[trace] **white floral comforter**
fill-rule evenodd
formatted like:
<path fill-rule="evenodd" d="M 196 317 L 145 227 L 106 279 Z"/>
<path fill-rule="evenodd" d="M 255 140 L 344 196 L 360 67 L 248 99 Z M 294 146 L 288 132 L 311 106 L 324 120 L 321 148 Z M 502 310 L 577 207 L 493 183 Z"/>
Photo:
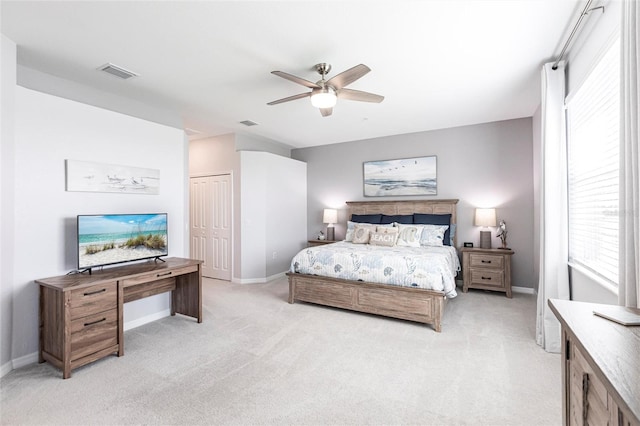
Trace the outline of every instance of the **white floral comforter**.
<path fill-rule="evenodd" d="M 443 291 L 448 298 L 456 297 L 455 275 L 461 269 L 455 247 L 447 246 L 397 247 L 389 247 L 365 244 L 354 244 L 350 242 L 342 241 L 336 243 L 303 249 L 291 261 L 291 272 L 353 280 Z"/>

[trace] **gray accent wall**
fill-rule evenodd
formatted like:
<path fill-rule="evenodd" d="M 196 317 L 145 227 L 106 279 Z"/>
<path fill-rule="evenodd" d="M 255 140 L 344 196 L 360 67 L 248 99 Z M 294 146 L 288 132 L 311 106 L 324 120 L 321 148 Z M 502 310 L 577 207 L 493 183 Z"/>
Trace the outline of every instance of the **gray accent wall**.
<path fill-rule="evenodd" d="M 504 219 L 508 226 L 508 245 L 515 251 L 512 267 L 513 286 L 533 288 L 535 283 L 534 262 L 534 240 L 533 151 L 532 118 L 518 119 L 424 132 L 391 136 L 323 146 L 292 150 L 292 158 L 307 162 L 308 237 L 313 238 L 327 226 L 322 223 L 323 208 L 335 208 L 339 210 L 336 239 L 344 238 L 347 216 L 345 201 L 372 200 L 363 196 L 363 162 L 435 155 L 437 159 L 438 195 L 426 198 L 441 199 L 459 198 L 457 239 L 459 248 L 465 242 L 472 242 L 478 247 L 480 228 L 473 226 L 474 208 L 479 207 L 496 207 L 498 219 Z M 380 200 L 395 199 L 415 199 L 415 197 L 375 197 Z M 493 247 L 498 247 L 500 243 L 493 228 Z"/>

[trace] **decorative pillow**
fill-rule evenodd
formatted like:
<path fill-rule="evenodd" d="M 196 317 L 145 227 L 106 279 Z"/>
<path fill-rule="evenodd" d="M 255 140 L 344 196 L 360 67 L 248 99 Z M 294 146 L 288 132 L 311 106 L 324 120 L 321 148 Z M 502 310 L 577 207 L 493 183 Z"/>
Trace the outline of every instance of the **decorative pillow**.
<path fill-rule="evenodd" d="M 356 223 L 351 221 L 347 221 L 347 227 L 345 237 L 345 241 L 351 242 L 353 239 L 353 234 L 355 226 Z"/>
<path fill-rule="evenodd" d="M 379 233 L 385 234 L 389 234 L 393 236 L 393 245 L 395 245 L 396 244 L 399 233 L 399 232 L 398 228 L 394 227 L 393 224 L 387 224 L 383 225 L 378 225 L 376 228 L 376 232 Z"/>
<path fill-rule="evenodd" d="M 411 225 L 395 224 L 398 228 L 399 232 L 399 236 L 396 244 L 399 246 L 420 247 L 420 242 L 423 230 L 423 226 L 417 225 Z"/>
<path fill-rule="evenodd" d="M 369 244 L 373 245 L 386 246 L 394 246 L 398 233 L 396 232 L 372 232 L 370 236 Z M 385 229 L 391 229 L 389 228 L 382 228 Z"/>
<path fill-rule="evenodd" d="M 356 224 L 353 234 L 353 238 L 352 242 L 355 244 L 365 244 L 369 242 L 371 232 L 375 232 L 376 225 L 366 224 Z"/>
<path fill-rule="evenodd" d="M 449 226 L 451 221 L 451 214 L 426 214 L 414 213 L 413 217 L 414 219 L 414 224 L 444 225 Z M 452 239 L 448 228 L 446 232 L 445 231 L 444 245 L 451 245 Z"/>
<path fill-rule="evenodd" d="M 350 242 L 354 241 L 353 240 L 353 234 L 355 230 L 355 226 L 358 225 L 369 225 L 371 226 L 373 231 L 375 231 L 376 224 L 360 223 L 355 222 L 351 221 L 347 221 L 347 228 L 345 237 L 345 241 Z"/>
<path fill-rule="evenodd" d="M 445 232 L 448 230 L 449 226 L 433 225 L 423 225 L 423 229 L 421 238 L 420 243 L 421 246 L 444 246 Z"/>
<path fill-rule="evenodd" d="M 370 241 L 369 240 L 370 229 L 363 226 L 356 226 L 355 232 L 354 230 L 353 233 L 353 244 L 366 244 Z"/>
<path fill-rule="evenodd" d="M 456 230 L 457 225 L 455 224 L 450 224 L 450 246 L 455 246 L 454 241 Z"/>
<path fill-rule="evenodd" d="M 395 222 L 397 223 L 408 224 L 413 224 L 413 215 L 384 215 L 383 213 L 380 223 L 383 224 L 391 224 Z"/>
<path fill-rule="evenodd" d="M 382 215 L 381 214 L 377 214 L 361 215 L 353 214 L 351 218 L 351 221 L 359 223 L 381 224 L 380 223 Z"/>

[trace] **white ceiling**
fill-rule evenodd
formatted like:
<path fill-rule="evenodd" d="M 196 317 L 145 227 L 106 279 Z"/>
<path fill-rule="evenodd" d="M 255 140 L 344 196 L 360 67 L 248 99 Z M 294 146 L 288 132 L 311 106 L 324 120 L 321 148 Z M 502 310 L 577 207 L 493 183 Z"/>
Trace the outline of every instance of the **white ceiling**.
<path fill-rule="evenodd" d="M 18 44 L 18 61 L 21 65 L 151 105 L 180 116 L 184 127 L 202 132 L 198 137 L 240 132 L 262 136 L 297 148 L 531 116 L 540 103 L 539 76 L 542 63 L 555 59 L 584 4 L 579 0 L 281 1 L 102 1 L 1 1 L 1 32 Z M 373 70 L 348 87 L 386 96 L 380 105 L 339 99 L 332 116 L 323 118 L 307 98 L 269 107 L 268 102 L 309 90 L 269 73 L 278 69 L 315 82 L 319 78 L 312 66 L 321 61 L 333 64 L 329 77 L 362 62 Z M 95 70 L 107 61 L 138 73 L 139 77 L 124 81 Z M 238 123 L 248 119 L 260 124 L 249 128 Z"/>

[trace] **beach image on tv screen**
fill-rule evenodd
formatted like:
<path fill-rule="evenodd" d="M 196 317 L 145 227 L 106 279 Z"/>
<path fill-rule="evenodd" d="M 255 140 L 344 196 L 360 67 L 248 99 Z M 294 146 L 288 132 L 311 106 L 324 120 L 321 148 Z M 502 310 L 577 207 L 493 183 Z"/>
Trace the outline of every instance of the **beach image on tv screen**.
<path fill-rule="evenodd" d="M 167 255 L 167 214 L 135 214 L 133 215 L 104 215 L 78 216 L 78 262 L 79 268 L 86 268 L 90 267 L 156 257 Z"/>

